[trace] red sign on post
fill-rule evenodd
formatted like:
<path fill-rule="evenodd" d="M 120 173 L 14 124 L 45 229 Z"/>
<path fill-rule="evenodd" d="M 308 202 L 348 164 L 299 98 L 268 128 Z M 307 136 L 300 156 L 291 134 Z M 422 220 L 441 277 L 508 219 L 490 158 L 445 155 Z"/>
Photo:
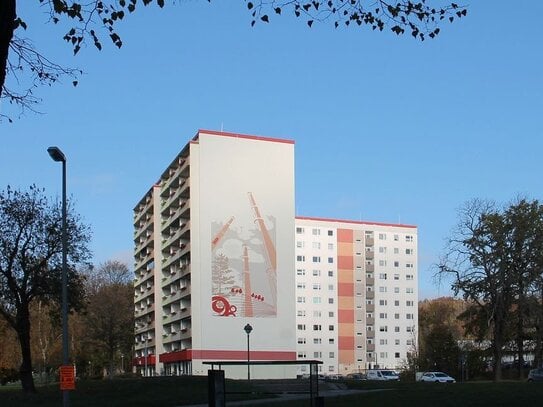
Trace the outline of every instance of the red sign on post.
<path fill-rule="evenodd" d="M 60 367 L 60 390 L 75 390 L 75 367 L 72 365 L 64 365 Z"/>

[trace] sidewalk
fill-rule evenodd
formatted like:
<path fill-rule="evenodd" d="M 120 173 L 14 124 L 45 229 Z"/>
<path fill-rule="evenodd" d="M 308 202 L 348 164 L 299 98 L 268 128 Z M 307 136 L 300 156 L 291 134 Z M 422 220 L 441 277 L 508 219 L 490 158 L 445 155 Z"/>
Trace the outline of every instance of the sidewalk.
<path fill-rule="evenodd" d="M 309 400 L 309 394 L 301 394 L 284 393 L 276 395 L 279 397 L 271 398 L 237 401 L 226 401 L 226 407 L 243 406 L 250 406 L 267 403 L 271 403 L 295 400 Z M 319 396 L 326 398 L 324 399 L 356 394 L 385 391 L 390 389 L 355 390 L 337 389 L 339 390 L 325 390 L 319 392 Z M 203 404 L 176 406 L 178 407 L 208 407 L 208 403 Z"/>

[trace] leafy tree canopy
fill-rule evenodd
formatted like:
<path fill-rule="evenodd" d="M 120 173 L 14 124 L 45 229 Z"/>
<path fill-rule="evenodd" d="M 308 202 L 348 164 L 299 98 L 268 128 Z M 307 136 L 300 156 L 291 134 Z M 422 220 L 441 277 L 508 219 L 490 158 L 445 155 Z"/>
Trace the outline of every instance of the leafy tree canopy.
<path fill-rule="evenodd" d="M 445 21 L 452 22 L 467 15 L 467 8 L 458 4 L 432 0 L 397 0 L 393 2 L 381 0 L 244 0 L 250 16 L 251 26 L 260 23 L 269 23 L 273 17 L 289 14 L 301 19 L 310 27 L 319 22 L 331 23 L 336 27 L 366 27 L 373 30 L 381 31 L 388 29 L 398 35 L 408 33 L 416 39 L 423 41 L 427 38 L 434 38 L 440 33 L 440 22 Z M 75 87 L 82 71 L 62 66 L 47 58 L 44 51 L 36 49 L 30 40 L 24 37 L 23 31 L 28 27 L 23 17 L 17 15 L 17 0 L 1 0 L 0 6 L 0 96 L 21 107 L 21 111 L 33 110 L 39 99 L 33 95 L 33 89 L 43 85 L 51 85 L 63 77 L 71 78 Z M 121 48 L 123 43 L 121 36 L 117 29 L 117 24 L 139 8 L 141 4 L 146 5 L 155 4 L 162 8 L 167 4 L 166 0 L 37 0 L 37 8 L 48 11 L 50 22 L 56 24 L 62 21 L 70 26 L 63 38 L 73 49 L 74 54 L 78 53 L 84 44 L 92 43 L 98 50 L 102 49 L 104 40 L 112 42 L 116 47 Z M 29 81 L 17 89 L 5 87 L 6 77 L 12 76 L 18 79 L 23 75 L 29 76 Z"/>

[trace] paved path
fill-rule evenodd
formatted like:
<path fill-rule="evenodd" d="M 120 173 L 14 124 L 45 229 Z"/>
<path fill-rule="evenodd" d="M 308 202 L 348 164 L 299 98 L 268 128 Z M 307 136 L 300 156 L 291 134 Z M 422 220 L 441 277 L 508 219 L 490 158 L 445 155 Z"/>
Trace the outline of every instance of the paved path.
<path fill-rule="evenodd" d="M 279 397 L 272 398 L 236 401 L 226 401 L 226 407 L 243 406 L 250 406 L 267 403 L 288 401 L 293 400 L 298 400 L 309 399 L 309 394 L 302 394 L 285 393 L 276 395 Z M 368 393 L 372 392 L 385 391 L 390 389 L 357 390 L 349 390 L 341 389 L 339 390 L 329 390 L 319 391 L 319 396 L 326 398 L 330 398 L 355 394 Z M 208 407 L 208 403 L 203 404 L 179 406 L 180 407 Z"/>

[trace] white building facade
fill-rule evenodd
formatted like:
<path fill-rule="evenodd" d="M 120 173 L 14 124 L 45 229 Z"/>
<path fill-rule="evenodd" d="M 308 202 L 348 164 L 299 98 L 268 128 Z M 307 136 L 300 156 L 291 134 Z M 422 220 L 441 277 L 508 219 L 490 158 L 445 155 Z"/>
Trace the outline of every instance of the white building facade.
<path fill-rule="evenodd" d="M 294 265 L 294 147 L 293 141 L 200 130 L 171 163 L 157 182 L 140 201 L 134 211 L 135 238 L 135 336 L 136 366 L 145 375 L 206 374 L 209 367 L 202 362 L 218 360 L 242 361 L 247 359 L 245 324 L 252 325 L 250 360 L 295 360 Z M 289 375 L 283 367 L 264 371 L 268 377 Z M 241 377 L 246 374 L 246 368 L 230 368 L 229 377 Z"/>
<path fill-rule="evenodd" d="M 399 368 L 416 345 L 417 309 L 417 230 L 416 226 L 315 218 L 294 217 L 294 141 L 204 130 L 200 130 L 175 158 L 134 208 L 135 280 L 135 366 L 144 375 L 206 375 L 208 367 L 206 361 L 247 361 L 247 336 L 243 328 L 250 323 L 250 359 L 267 361 L 322 360 L 322 374 L 348 374 L 375 367 Z M 290 377 L 308 372 L 308 365 L 293 367 L 277 366 L 252 370 L 251 378 Z M 229 367 L 227 377 L 246 377 L 246 367 Z"/>
<path fill-rule="evenodd" d="M 404 366 L 408 353 L 415 351 L 418 322 L 417 230 L 415 226 L 317 218 L 297 217 L 295 230 L 296 250 L 296 299 L 297 359 L 319 359 L 324 362 L 320 367 L 322 374 L 337 374 L 344 375 L 360 372 L 373 368 L 385 368 L 398 369 Z M 297 372 L 303 374 L 306 368 L 302 365 Z"/>

